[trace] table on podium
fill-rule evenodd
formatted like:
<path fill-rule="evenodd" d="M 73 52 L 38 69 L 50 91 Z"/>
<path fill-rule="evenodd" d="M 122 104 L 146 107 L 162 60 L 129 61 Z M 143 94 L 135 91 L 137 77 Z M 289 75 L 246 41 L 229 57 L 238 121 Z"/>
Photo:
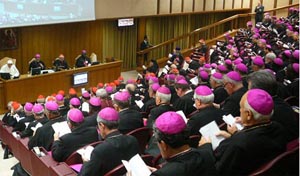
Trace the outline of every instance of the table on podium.
<path fill-rule="evenodd" d="M 73 69 L 39 75 L 21 75 L 19 79 L 5 80 L 0 79 L 0 114 L 1 114 L 7 111 L 6 105 L 10 101 L 17 101 L 23 104 L 28 101 L 35 102 L 39 94 L 46 96 L 50 95 L 53 93 L 57 93 L 59 89 L 68 92 L 70 87 L 73 87 L 79 92 L 83 88 L 87 89 L 91 87 L 96 86 L 100 82 L 104 83 L 113 81 L 119 77 L 121 73 L 121 67 L 122 61 L 116 61 L 108 63 L 94 65 L 87 67 Z M 88 76 L 86 84 L 81 85 L 74 87 L 73 80 L 74 74 L 82 73 L 87 72 Z"/>

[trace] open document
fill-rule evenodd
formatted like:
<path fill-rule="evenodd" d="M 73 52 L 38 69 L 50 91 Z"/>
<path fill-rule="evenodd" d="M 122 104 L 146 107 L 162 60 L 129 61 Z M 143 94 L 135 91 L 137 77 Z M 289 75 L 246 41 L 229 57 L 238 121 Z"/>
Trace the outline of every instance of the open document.
<path fill-rule="evenodd" d="M 90 160 L 91 154 L 94 149 L 94 147 L 92 146 L 87 146 L 87 147 L 79 149 L 78 151 L 77 149 L 77 153 L 81 154 L 80 155 L 88 160 Z"/>
<path fill-rule="evenodd" d="M 181 109 L 180 111 L 176 111 L 176 113 L 180 115 L 182 117 L 186 124 L 187 124 L 187 120 L 188 121 L 185 115 Z"/>
<path fill-rule="evenodd" d="M 221 136 L 216 136 L 216 135 L 220 130 L 215 121 L 213 121 L 208 124 L 204 126 L 199 130 L 203 137 L 208 138 L 210 138 L 212 143 L 212 147 L 214 151 L 217 147 L 218 147 L 220 142 L 224 140 L 225 138 Z"/>
<path fill-rule="evenodd" d="M 71 133 L 71 131 L 67 123 L 67 121 L 62 121 L 64 122 L 57 122 L 53 124 L 52 123 L 52 127 L 55 132 L 55 133 L 59 133 L 59 137 L 60 137 L 66 134 Z"/>
<path fill-rule="evenodd" d="M 129 160 L 130 161 L 122 160 L 122 162 L 128 172 L 131 172 L 132 176 L 147 176 L 151 175 L 151 172 L 142 159 L 138 153 Z"/>
<path fill-rule="evenodd" d="M 237 125 L 236 126 L 239 131 L 243 129 L 244 128 L 242 124 L 238 123 L 235 122 L 235 118 L 230 114 L 226 115 L 223 115 L 223 121 L 227 124 L 231 126 L 233 125 Z"/>

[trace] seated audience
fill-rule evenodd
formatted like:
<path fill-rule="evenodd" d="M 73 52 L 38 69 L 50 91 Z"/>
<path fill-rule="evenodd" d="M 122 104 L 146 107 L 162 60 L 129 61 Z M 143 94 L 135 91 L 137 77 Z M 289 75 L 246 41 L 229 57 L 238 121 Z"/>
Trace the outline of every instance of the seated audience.
<path fill-rule="evenodd" d="M 247 175 L 256 169 L 257 169 L 263 164 L 269 161 L 281 153 L 285 151 L 287 142 L 286 134 L 282 126 L 278 123 L 270 120 L 273 113 L 274 104 L 271 96 L 266 91 L 259 89 L 252 89 L 244 94 L 240 102 L 241 119 L 241 123 L 244 127 L 244 129 L 233 134 L 223 131 L 216 135 L 224 136 L 226 139 L 221 142 L 214 152 L 216 160 L 215 166 L 220 175 Z M 201 145 L 208 142 L 203 136 L 199 143 Z"/>
<path fill-rule="evenodd" d="M 51 150 L 52 152 L 52 156 L 56 161 L 61 162 L 65 161 L 73 152 L 86 145 L 97 141 L 98 139 L 98 135 L 97 131 L 96 126 L 92 127 L 87 127 L 83 125 L 82 125 L 84 121 L 84 117 L 81 111 L 77 109 L 72 109 L 68 111 L 67 115 L 67 119 L 68 125 L 71 130 L 71 133 L 61 136 L 60 138 L 58 133 L 54 133 L 53 139 L 54 137 L 54 139 Z"/>
<path fill-rule="evenodd" d="M 212 74 L 210 78 L 210 83 L 212 90 L 213 88 L 214 98 L 214 103 L 219 104 L 223 103 L 224 101 L 228 96 L 228 94 L 224 88 L 223 83 L 223 75 L 221 73 L 215 72 L 217 73 Z"/>
<path fill-rule="evenodd" d="M 196 110 L 194 106 L 193 107 L 194 103 L 192 99 L 193 97 L 193 91 L 190 87 L 187 81 L 183 79 L 181 80 L 180 80 L 176 83 L 175 84 L 175 88 L 176 92 L 179 97 L 175 103 L 174 102 L 174 107 L 176 111 L 182 110 L 184 114 L 188 115 Z"/>
<path fill-rule="evenodd" d="M 98 115 L 97 120 L 98 124 L 98 128 L 101 136 L 104 140 L 104 142 L 96 146 L 92 152 L 91 157 L 88 162 L 87 159 L 83 158 L 84 163 L 82 168 L 79 174 L 81 176 L 85 175 L 86 176 L 95 176 L 104 175 L 111 170 L 117 166 L 121 164 L 121 160 L 130 160 L 133 156 L 137 154 L 139 150 L 139 145 L 137 140 L 135 137 L 128 135 L 122 135 L 118 130 L 119 119 L 119 115 L 117 111 L 112 108 L 108 107 L 101 110 Z"/>

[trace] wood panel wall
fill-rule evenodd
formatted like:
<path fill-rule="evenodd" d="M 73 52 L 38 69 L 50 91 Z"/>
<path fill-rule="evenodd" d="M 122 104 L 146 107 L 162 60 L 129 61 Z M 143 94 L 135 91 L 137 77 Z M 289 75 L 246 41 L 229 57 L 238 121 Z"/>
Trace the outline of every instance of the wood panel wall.
<path fill-rule="evenodd" d="M 64 54 L 67 61 L 68 61 L 69 65 L 73 67 L 75 63 L 75 57 L 80 54 L 82 49 L 86 49 L 89 55 L 92 52 L 96 53 L 98 57 L 102 55 L 102 21 L 93 21 L 89 22 L 69 23 L 64 24 L 50 25 L 39 26 L 18 28 L 18 37 L 19 45 L 18 49 L 14 50 L 0 51 L 0 59 L 6 56 L 11 57 L 16 59 L 16 64 L 21 73 L 26 73 L 28 70 L 28 63 L 36 53 L 41 53 L 41 58 L 45 63 L 47 67 L 52 67 L 52 62 L 60 53 Z"/>

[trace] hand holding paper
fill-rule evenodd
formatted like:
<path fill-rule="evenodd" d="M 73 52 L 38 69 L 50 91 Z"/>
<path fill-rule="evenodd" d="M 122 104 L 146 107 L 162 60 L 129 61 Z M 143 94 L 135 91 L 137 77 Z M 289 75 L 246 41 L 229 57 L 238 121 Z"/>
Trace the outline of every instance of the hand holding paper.
<path fill-rule="evenodd" d="M 64 122 L 57 122 L 53 124 L 52 123 L 52 127 L 55 132 L 55 133 L 59 133 L 59 137 L 60 137 L 66 134 L 71 133 L 71 131 L 67 123 L 67 121 L 62 121 Z"/>
<path fill-rule="evenodd" d="M 213 151 L 214 150 L 218 147 L 219 143 L 225 139 L 225 138 L 220 136 L 216 136 L 216 134 L 220 132 L 220 130 L 215 121 L 213 121 L 203 127 L 199 130 L 203 137 L 208 138 L 210 138 L 212 142 Z"/>
<path fill-rule="evenodd" d="M 125 167 L 128 172 L 131 172 L 132 176 L 147 176 L 151 175 L 151 173 L 149 169 L 146 165 L 142 159 L 139 154 L 137 154 L 128 161 L 122 160 L 122 164 L 123 163 Z"/>
<path fill-rule="evenodd" d="M 223 116 L 223 121 L 227 124 L 231 126 L 236 125 L 236 126 L 238 130 L 242 130 L 244 128 L 242 124 L 238 123 L 236 123 L 236 121 L 234 117 L 230 114 L 226 115 L 228 116 L 224 115 Z"/>

